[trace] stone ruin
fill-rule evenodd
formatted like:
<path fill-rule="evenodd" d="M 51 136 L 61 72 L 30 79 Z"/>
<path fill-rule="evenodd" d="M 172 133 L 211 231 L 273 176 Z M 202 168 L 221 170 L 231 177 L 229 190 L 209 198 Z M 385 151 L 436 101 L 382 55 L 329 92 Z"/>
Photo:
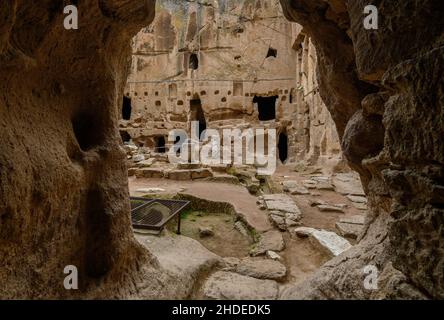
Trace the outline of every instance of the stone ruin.
<path fill-rule="evenodd" d="M 239 3 L 235 1 L 227 1 L 219 7 L 202 6 L 197 3 L 169 0 L 158 1 L 156 18 L 151 25 L 141 30 L 132 41 L 132 65 L 121 107 L 120 133 L 124 142 L 132 141 L 137 147 L 144 148 L 135 154 L 145 153 L 147 159 L 153 153 L 166 153 L 173 143 L 168 141 L 168 133 L 175 128 L 191 132 L 191 121 L 198 121 L 200 129 L 232 129 L 261 128 L 277 130 L 278 156 L 280 162 L 289 163 L 299 161 L 334 166 L 341 162 L 340 144 L 334 123 L 320 96 L 316 75 L 317 56 L 316 51 L 310 38 L 299 24 L 289 22 L 283 15 L 281 6 L 274 1 L 262 1 Z"/>
<path fill-rule="evenodd" d="M 130 222 L 125 154 L 121 147 L 118 119 L 121 111 L 127 76 L 130 71 L 131 38 L 154 20 L 155 0 L 116 0 L 79 2 L 79 19 L 89 22 L 75 32 L 67 32 L 63 27 L 63 2 L 10 0 L 0 4 L 0 178 L 0 298 L 118 298 L 171 299 L 184 297 L 187 290 L 172 274 L 163 270 L 158 260 L 135 240 Z M 444 44 L 441 0 L 423 1 L 420 6 L 415 0 L 280 0 L 286 19 L 299 23 L 316 48 L 317 56 L 319 92 L 336 126 L 343 153 L 350 166 L 360 174 L 370 208 L 363 233 L 355 246 L 328 262 L 307 280 L 280 293 L 280 298 L 365 299 L 444 298 L 443 241 L 442 237 L 444 190 L 443 92 Z M 382 19 L 379 30 L 368 31 L 362 28 L 363 8 L 370 4 L 378 5 Z M 62 286 L 64 275 L 61 271 L 68 264 L 78 265 L 82 291 L 67 291 Z M 378 289 L 370 291 L 362 287 L 362 269 L 372 264 L 381 271 Z M 193 68 L 207 65 L 193 57 Z M 266 93 L 244 87 L 244 93 Z M 156 96 L 147 91 L 155 105 Z M 305 230 L 305 234 L 314 234 L 313 230 Z M 137 88 L 138 97 L 145 94 Z M 190 54 L 198 49 L 189 47 Z M 293 86 L 281 86 L 290 91 Z M 288 132 L 290 142 L 295 138 Z"/>

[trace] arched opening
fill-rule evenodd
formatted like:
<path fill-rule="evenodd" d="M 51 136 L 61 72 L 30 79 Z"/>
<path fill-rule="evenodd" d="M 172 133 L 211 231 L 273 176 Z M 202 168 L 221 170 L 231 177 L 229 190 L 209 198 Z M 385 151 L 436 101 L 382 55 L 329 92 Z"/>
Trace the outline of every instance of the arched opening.
<path fill-rule="evenodd" d="M 199 129 L 198 131 L 199 135 L 199 139 L 200 139 L 202 132 L 207 129 L 207 125 L 204 112 L 202 108 L 201 100 L 199 99 L 194 99 L 190 101 L 191 121 L 197 121 L 199 125 Z"/>
<path fill-rule="evenodd" d="M 130 120 L 131 118 L 132 107 L 131 98 L 125 96 L 123 97 L 122 110 L 122 119 L 125 120 Z"/>
<path fill-rule="evenodd" d="M 158 153 L 166 153 L 166 144 L 165 137 L 163 136 L 159 136 L 155 137 L 155 151 Z"/>
<path fill-rule="evenodd" d="M 278 96 L 265 97 L 255 96 L 252 103 L 256 103 L 258 107 L 259 119 L 261 121 L 268 121 L 276 119 L 276 101 L 278 97 Z"/>
<path fill-rule="evenodd" d="M 279 135 L 278 146 L 278 153 L 280 161 L 283 163 L 287 160 L 288 156 L 288 137 L 286 133 L 285 132 L 281 132 Z"/>
<path fill-rule="evenodd" d="M 189 68 L 193 70 L 197 70 L 199 66 L 199 60 L 197 54 L 194 53 L 190 55 L 189 62 Z"/>

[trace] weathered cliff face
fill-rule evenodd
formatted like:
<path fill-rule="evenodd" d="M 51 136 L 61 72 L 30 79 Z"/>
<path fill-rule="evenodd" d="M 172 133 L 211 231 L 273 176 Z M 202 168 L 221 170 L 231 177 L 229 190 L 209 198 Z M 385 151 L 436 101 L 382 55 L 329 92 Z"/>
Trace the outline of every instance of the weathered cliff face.
<path fill-rule="evenodd" d="M 130 61 L 130 39 L 141 27 L 149 24 L 154 16 L 154 1 L 127 0 L 123 1 L 79 1 L 79 30 L 65 30 L 63 26 L 64 1 L 2 1 L 0 5 L 0 254 L 0 298 L 87 297 L 124 297 L 155 287 L 168 276 L 156 272 L 157 262 L 134 241 L 130 222 L 125 159 L 117 129 L 117 103 L 122 96 Z M 79 271 L 79 290 L 67 291 L 63 285 L 65 265 L 76 265 Z M 159 290 L 152 290 L 146 296 L 161 297 Z"/>
<path fill-rule="evenodd" d="M 320 98 L 316 78 L 316 51 L 308 36 L 304 35 L 300 26 L 285 19 L 280 4 L 272 0 L 241 1 L 235 0 L 212 1 L 205 5 L 178 0 L 159 0 L 157 4 L 155 21 L 151 25 L 141 30 L 133 40 L 133 62 L 126 89 L 122 111 L 128 110 L 120 124 L 122 135 L 127 139 L 131 138 L 136 145 L 154 150 L 158 149 L 156 142 L 160 138 L 168 142 L 168 133 L 173 129 L 190 130 L 190 121 L 204 121 L 207 129 L 221 130 L 225 128 L 268 128 L 277 130 L 278 137 L 283 136 L 287 139 L 285 163 L 309 159 L 313 164 L 331 162 L 334 166 L 340 159 L 340 148 L 338 136 L 331 116 Z M 196 104 L 201 110 L 199 120 L 192 111 Z M 262 118 L 271 109 L 273 115 Z"/>
<path fill-rule="evenodd" d="M 444 166 L 443 77 L 444 39 L 441 1 L 434 0 L 418 2 L 413 0 L 395 1 L 362 1 L 281 0 L 286 17 L 302 24 L 315 43 L 319 56 L 319 77 L 321 94 L 335 121 L 342 140 L 342 148 L 352 167 L 359 172 L 370 200 L 371 212 L 367 220 L 367 230 L 358 245 L 344 255 L 332 260 L 308 281 L 285 291 L 282 298 L 444 298 L 444 245 L 443 240 Z M 370 4 L 378 5 L 381 24 L 378 30 L 368 31 L 363 28 L 364 7 Z M 367 265 L 375 265 L 379 270 L 379 290 L 365 290 L 364 282 L 365 275 L 363 269 Z"/>

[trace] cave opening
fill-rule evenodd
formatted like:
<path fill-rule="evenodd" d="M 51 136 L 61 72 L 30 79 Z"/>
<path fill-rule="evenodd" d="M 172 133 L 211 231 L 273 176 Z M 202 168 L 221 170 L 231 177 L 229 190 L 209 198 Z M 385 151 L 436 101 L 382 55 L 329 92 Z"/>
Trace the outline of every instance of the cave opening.
<path fill-rule="evenodd" d="M 199 62 L 198 55 L 195 53 L 194 53 L 190 55 L 189 62 L 189 68 L 193 70 L 197 70 L 199 66 Z"/>
<path fill-rule="evenodd" d="M 120 131 L 120 135 L 123 143 L 127 143 L 131 141 L 131 137 L 129 133 L 126 131 Z"/>
<path fill-rule="evenodd" d="M 78 143 L 81 150 L 86 151 L 93 149 L 93 148 L 102 144 L 105 136 L 104 129 L 105 125 L 103 122 L 102 116 L 96 113 L 92 112 L 87 112 L 83 111 L 75 115 L 72 119 L 72 126 L 75 137 Z"/>
<path fill-rule="evenodd" d="M 201 138 L 202 132 L 206 130 L 207 126 L 207 124 L 204 112 L 202 108 L 201 100 L 199 99 L 194 99 L 190 101 L 191 119 L 191 121 L 197 121 L 199 125 L 198 133 L 199 135 L 199 139 Z"/>
<path fill-rule="evenodd" d="M 277 56 L 277 49 L 275 49 L 271 47 L 268 50 L 266 57 L 267 58 L 272 57 L 276 58 Z"/>
<path fill-rule="evenodd" d="M 266 121 L 275 120 L 276 118 L 276 103 L 278 96 L 265 97 L 255 96 L 252 103 L 256 103 L 258 108 L 258 113 L 259 113 L 258 117 L 260 121 Z"/>
<path fill-rule="evenodd" d="M 123 97 L 122 110 L 122 119 L 125 120 L 131 120 L 132 106 L 131 98 L 125 96 Z"/>
<path fill-rule="evenodd" d="M 155 149 L 157 153 L 166 153 L 166 144 L 165 137 L 163 136 L 159 136 L 155 137 Z"/>
<path fill-rule="evenodd" d="M 279 135 L 278 144 L 278 148 L 279 158 L 282 163 L 286 163 L 285 162 L 288 158 L 288 137 L 286 133 L 285 132 L 281 132 Z"/>

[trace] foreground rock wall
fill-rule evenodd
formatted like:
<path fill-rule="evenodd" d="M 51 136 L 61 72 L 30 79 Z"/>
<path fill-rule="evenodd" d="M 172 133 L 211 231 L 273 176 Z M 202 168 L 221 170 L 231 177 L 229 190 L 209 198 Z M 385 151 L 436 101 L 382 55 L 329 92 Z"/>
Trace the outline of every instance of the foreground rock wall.
<path fill-rule="evenodd" d="M 443 85 L 444 31 L 441 1 L 431 0 L 418 3 L 412 0 L 371 1 L 367 0 L 346 1 L 280 0 L 286 16 L 304 26 L 304 30 L 311 36 L 318 52 L 320 92 L 336 123 L 342 142 L 343 151 L 351 166 L 359 172 L 370 201 L 371 212 L 367 220 L 367 229 L 359 244 L 345 254 L 329 262 L 309 280 L 284 292 L 284 298 L 444 298 L 444 293 L 444 238 L 442 233 L 444 185 Z M 370 4 L 378 5 L 380 18 L 380 29 L 371 31 L 363 29 L 364 7 Z M 368 264 L 379 268 L 378 290 L 364 289 L 364 269 Z"/>
<path fill-rule="evenodd" d="M 133 40 L 133 63 L 125 93 L 131 102 L 131 118 L 120 121 L 120 129 L 125 140 L 132 138 L 136 144 L 157 151 L 159 136 L 166 140 L 170 129 L 190 129 L 190 121 L 204 119 L 208 128 L 214 129 L 233 128 L 275 128 L 288 137 L 288 161 L 309 160 L 314 163 L 340 159 L 340 143 L 334 124 L 319 95 L 315 74 L 316 68 L 316 51 L 308 36 L 303 33 L 300 26 L 286 20 L 278 3 L 270 0 L 240 1 L 216 1 L 205 5 L 175 0 L 158 0 L 156 19 L 151 26 L 142 29 Z M 266 107 L 276 109 L 275 118 L 268 121 L 261 121 L 257 97 L 275 97 L 276 101 Z M 203 112 L 199 118 L 192 110 L 197 103 Z"/>
<path fill-rule="evenodd" d="M 123 1 L 79 1 L 79 30 L 68 31 L 63 28 L 64 1 L 1 1 L 0 6 L 0 256 L 0 298 L 106 297 L 125 297 L 147 290 L 147 296 L 162 296 L 158 282 L 167 281 L 168 275 L 156 271 L 157 262 L 133 238 L 130 221 L 125 157 L 117 130 L 117 102 L 121 99 L 129 65 L 131 37 L 154 18 L 154 1 L 127 0 Z M 79 290 L 64 290 L 64 267 L 75 264 L 79 272 Z"/>

